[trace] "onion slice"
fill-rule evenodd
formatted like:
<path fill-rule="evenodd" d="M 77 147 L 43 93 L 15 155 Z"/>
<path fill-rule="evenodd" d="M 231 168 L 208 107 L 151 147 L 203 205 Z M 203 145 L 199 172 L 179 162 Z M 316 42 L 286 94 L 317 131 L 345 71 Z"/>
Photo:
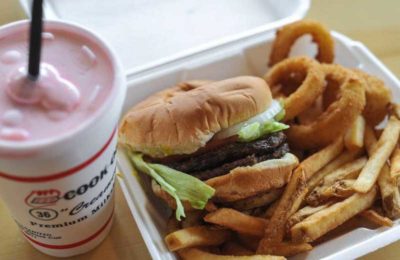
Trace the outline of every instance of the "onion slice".
<path fill-rule="evenodd" d="M 261 113 L 255 116 L 250 118 L 247 120 L 224 129 L 217 133 L 214 137 L 216 139 L 223 139 L 235 135 L 244 127 L 253 123 L 257 122 L 261 124 L 261 123 L 274 119 L 274 118 L 283 108 L 279 101 L 275 100 L 273 100 L 271 104 L 268 108 L 268 109 Z"/>

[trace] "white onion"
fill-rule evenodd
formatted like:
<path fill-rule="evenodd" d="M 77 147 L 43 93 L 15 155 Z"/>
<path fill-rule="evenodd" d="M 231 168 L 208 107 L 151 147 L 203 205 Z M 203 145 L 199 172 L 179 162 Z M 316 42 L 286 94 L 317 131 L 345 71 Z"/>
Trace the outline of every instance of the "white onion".
<path fill-rule="evenodd" d="M 272 119 L 283 109 L 279 101 L 273 100 L 271 104 L 268 108 L 268 109 L 261 113 L 247 120 L 229 127 L 229 128 L 224 129 L 217 133 L 214 137 L 216 139 L 223 139 L 237 134 L 240 129 L 245 126 L 255 122 L 263 123 L 264 122 Z"/>

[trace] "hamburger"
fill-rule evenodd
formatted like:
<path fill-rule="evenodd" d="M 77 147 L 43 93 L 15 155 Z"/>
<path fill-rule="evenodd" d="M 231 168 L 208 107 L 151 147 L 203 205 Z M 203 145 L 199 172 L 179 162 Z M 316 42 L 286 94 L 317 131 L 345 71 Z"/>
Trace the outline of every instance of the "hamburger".
<path fill-rule="evenodd" d="M 284 117 L 284 110 L 280 102 L 272 99 L 270 88 L 264 80 L 258 77 L 242 76 L 215 82 L 205 81 L 192 81 L 180 84 L 154 94 L 130 109 L 121 122 L 119 133 L 119 141 L 126 149 L 136 170 L 151 177 L 153 190 L 155 194 L 165 200 L 169 206 L 175 209 L 177 220 L 185 216 L 185 210 L 205 208 L 210 201 L 223 204 L 250 198 L 284 186 L 290 178 L 292 170 L 298 163 L 297 157 L 290 153 L 285 134 L 282 132 L 289 127 L 279 121 Z"/>

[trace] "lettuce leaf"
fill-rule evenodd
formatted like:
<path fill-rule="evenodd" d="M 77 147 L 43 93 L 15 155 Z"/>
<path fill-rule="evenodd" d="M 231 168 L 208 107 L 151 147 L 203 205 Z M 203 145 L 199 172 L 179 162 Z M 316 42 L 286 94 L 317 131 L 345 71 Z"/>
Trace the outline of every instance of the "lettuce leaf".
<path fill-rule="evenodd" d="M 284 130 L 289 128 L 289 126 L 285 124 L 278 122 L 274 120 L 269 120 L 267 121 L 262 123 L 256 122 L 249 125 L 245 126 L 241 129 L 240 129 L 238 133 L 239 141 L 244 142 L 250 142 L 259 138 L 267 134 L 268 134 Z"/>
<path fill-rule="evenodd" d="M 181 220 L 181 217 L 185 217 L 184 208 L 182 202 L 184 200 L 188 200 L 192 207 L 198 209 L 204 209 L 205 206 L 210 198 L 214 195 L 215 191 L 214 189 L 198 179 L 192 176 L 160 164 L 154 164 L 145 162 L 142 157 L 142 154 L 134 153 L 129 153 L 130 157 L 135 168 L 151 176 L 161 187 L 164 190 L 175 199 L 177 206 L 175 214 L 177 220 Z"/>

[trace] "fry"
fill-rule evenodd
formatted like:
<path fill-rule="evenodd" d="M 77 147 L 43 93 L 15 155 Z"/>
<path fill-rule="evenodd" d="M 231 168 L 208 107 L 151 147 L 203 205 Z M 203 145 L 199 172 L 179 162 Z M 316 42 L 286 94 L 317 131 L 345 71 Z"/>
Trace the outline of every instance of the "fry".
<path fill-rule="evenodd" d="M 353 188 L 349 187 L 347 182 L 341 182 L 332 187 L 336 182 L 346 178 L 350 178 L 352 177 L 356 178 L 361 170 L 365 165 L 367 161 L 366 157 L 362 157 L 354 161 L 347 163 L 343 165 L 338 169 L 334 171 L 329 174 L 323 179 L 321 184 L 317 187 L 308 195 L 306 199 L 307 203 L 313 206 L 317 206 L 327 200 L 326 199 L 332 197 L 328 194 L 331 192 L 335 192 L 336 190 L 339 192 L 346 190 L 346 191 L 353 190 Z"/>
<path fill-rule="evenodd" d="M 325 176 L 337 169 L 341 166 L 347 163 L 356 159 L 359 154 L 359 152 L 355 152 L 345 151 L 340 155 L 320 170 L 311 177 L 307 184 L 308 184 L 309 190 L 313 190 L 321 181 Z"/>
<path fill-rule="evenodd" d="M 367 124 L 365 130 L 364 143 L 365 149 L 366 149 L 369 156 L 371 156 L 373 152 L 376 147 L 377 143 L 377 139 L 374 131 L 372 127 L 368 125 Z"/>
<path fill-rule="evenodd" d="M 374 186 L 368 193 L 364 194 L 357 193 L 341 202 L 336 203 L 331 206 L 312 215 L 291 228 L 291 234 L 293 242 L 310 242 L 315 240 L 343 223 L 371 206 L 375 200 L 377 192 L 377 188 Z"/>
<path fill-rule="evenodd" d="M 400 121 L 393 116 L 390 116 L 389 122 L 378 141 L 377 146 L 367 163 L 361 172 L 357 180 L 354 185 L 354 188 L 356 191 L 365 193 L 370 190 L 376 181 L 383 166 L 389 158 L 391 154 L 397 143 L 399 137 L 400 131 Z"/>
<path fill-rule="evenodd" d="M 323 198 L 329 198 L 333 197 L 342 198 L 346 198 L 354 194 L 355 192 L 353 188 L 354 180 L 350 180 L 349 179 L 345 180 L 340 180 L 336 182 L 331 186 L 324 190 L 321 194 Z"/>
<path fill-rule="evenodd" d="M 288 218 L 298 210 L 303 200 L 307 194 L 308 190 L 306 181 L 315 173 L 323 167 L 339 154 L 343 149 L 343 138 L 338 138 L 331 144 L 301 162 L 294 172 L 291 179 L 286 187 L 283 195 L 279 201 L 278 205 L 273 214 L 265 232 L 266 237 L 260 242 L 261 248 L 264 240 L 268 241 L 281 242 L 283 239 L 285 232 L 285 225 Z"/>
<path fill-rule="evenodd" d="M 381 215 L 374 210 L 370 210 L 372 209 L 361 212 L 360 214 L 362 217 L 380 226 L 384 226 L 388 227 L 393 226 L 393 224 L 392 220 Z"/>
<path fill-rule="evenodd" d="M 330 185 L 334 183 L 339 180 L 346 178 L 357 177 L 358 174 L 365 166 L 367 162 L 367 158 L 366 157 L 362 157 L 354 161 L 347 163 L 341 167 L 337 170 L 327 175 L 323 180 L 323 184 L 326 185 Z"/>
<path fill-rule="evenodd" d="M 254 252 L 246 248 L 240 244 L 236 242 L 232 241 L 228 241 L 223 245 L 221 249 L 221 253 L 224 255 L 246 256 L 253 255 L 254 253 Z"/>
<path fill-rule="evenodd" d="M 355 192 L 353 188 L 354 180 L 339 180 L 332 185 L 327 187 L 328 186 L 317 187 L 306 199 L 307 203 L 313 206 L 317 206 L 333 198 L 345 198 L 349 197 L 355 193 Z"/>
<path fill-rule="evenodd" d="M 307 206 L 301 209 L 291 216 L 288 221 L 286 227 L 287 225 L 287 230 L 290 230 L 291 227 L 298 223 L 302 221 L 313 214 L 314 214 L 328 207 L 332 204 L 330 201 L 329 203 L 315 207 L 309 206 Z"/>
<path fill-rule="evenodd" d="M 392 178 L 390 175 L 390 171 L 389 167 L 386 163 L 382 168 L 378 178 L 378 183 L 381 195 L 382 203 L 385 212 L 387 216 L 393 219 L 400 217 L 400 197 L 399 190 L 396 184 L 396 178 Z M 371 127 L 367 126 L 365 133 L 365 146 L 367 150 L 370 155 L 373 153 L 377 146 L 377 140 L 374 132 Z"/>
<path fill-rule="evenodd" d="M 356 151 L 362 148 L 364 143 L 364 139 L 365 125 L 365 120 L 361 115 L 356 118 L 356 119 L 351 127 L 346 133 L 344 137 L 344 143 L 346 148 L 350 151 Z"/>
<path fill-rule="evenodd" d="M 219 225 L 235 231 L 244 234 L 262 237 L 263 236 L 265 228 L 268 222 L 267 220 L 260 218 L 250 216 L 242 213 L 233 209 L 227 208 L 221 208 L 214 212 L 207 214 L 204 218 L 205 221 L 211 223 Z"/>
<path fill-rule="evenodd" d="M 279 255 L 287 257 L 293 256 L 300 253 L 312 250 L 313 247 L 310 244 L 306 243 L 301 243 L 281 242 L 266 242 L 268 243 L 264 243 L 262 248 L 259 247 L 257 251 L 258 254 L 264 254 Z"/>
<path fill-rule="evenodd" d="M 391 156 L 390 163 L 391 167 L 390 168 L 390 175 L 392 178 L 396 178 L 400 176 L 400 148 L 397 146 L 393 152 Z"/>
<path fill-rule="evenodd" d="M 247 210 L 260 207 L 262 206 L 266 206 L 277 200 L 281 195 L 283 193 L 283 189 L 274 189 L 265 193 L 247 198 L 233 202 L 228 206 L 232 206 L 231 207 L 241 211 L 243 210 Z"/>
<path fill-rule="evenodd" d="M 378 179 L 378 183 L 381 193 L 382 203 L 384 210 L 388 217 L 394 219 L 400 217 L 400 199 L 399 190 L 396 184 L 396 179 L 390 176 L 390 171 L 389 167 L 386 163 L 381 171 Z"/>
<path fill-rule="evenodd" d="M 341 138 L 337 138 L 333 143 L 327 146 L 321 150 L 315 153 L 303 161 L 302 161 L 298 167 L 298 168 L 302 168 L 305 174 L 307 180 L 311 178 L 314 174 L 322 168 L 336 157 L 343 151 L 344 144 L 343 143 L 343 139 Z"/>
<path fill-rule="evenodd" d="M 263 248 L 263 243 L 272 241 L 277 242 L 282 242 L 285 232 L 285 228 L 286 222 L 290 216 L 298 209 L 304 197 L 307 192 L 306 181 L 306 176 L 302 168 L 297 168 L 293 174 L 279 202 L 277 207 L 274 212 L 265 230 L 265 237 L 261 241 L 259 247 Z"/>
<path fill-rule="evenodd" d="M 184 260 L 228 260 L 232 259 L 245 260 L 283 260 L 287 258 L 279 256 L 261 255 L 244 256 L 222 255 L 218 255 L 207 252 L 197 248 L 187 248 L 189 249 L 184 249 L 179 251 L 178 253 L 180 257 Z"/>
<path fill-rule="evenodd" d="M 197 226 L 179 230 L 169 234 L 165 237 L 165 241 L 167 246 L 170 251 L 174 251 L 185 248 L 199 246 L 206 246 L 219 245 L 223 243 L 230 237 L 231 233 L 230 231 L 221 229 L 214 229 L 210 227 L 204 226 Z"/>

